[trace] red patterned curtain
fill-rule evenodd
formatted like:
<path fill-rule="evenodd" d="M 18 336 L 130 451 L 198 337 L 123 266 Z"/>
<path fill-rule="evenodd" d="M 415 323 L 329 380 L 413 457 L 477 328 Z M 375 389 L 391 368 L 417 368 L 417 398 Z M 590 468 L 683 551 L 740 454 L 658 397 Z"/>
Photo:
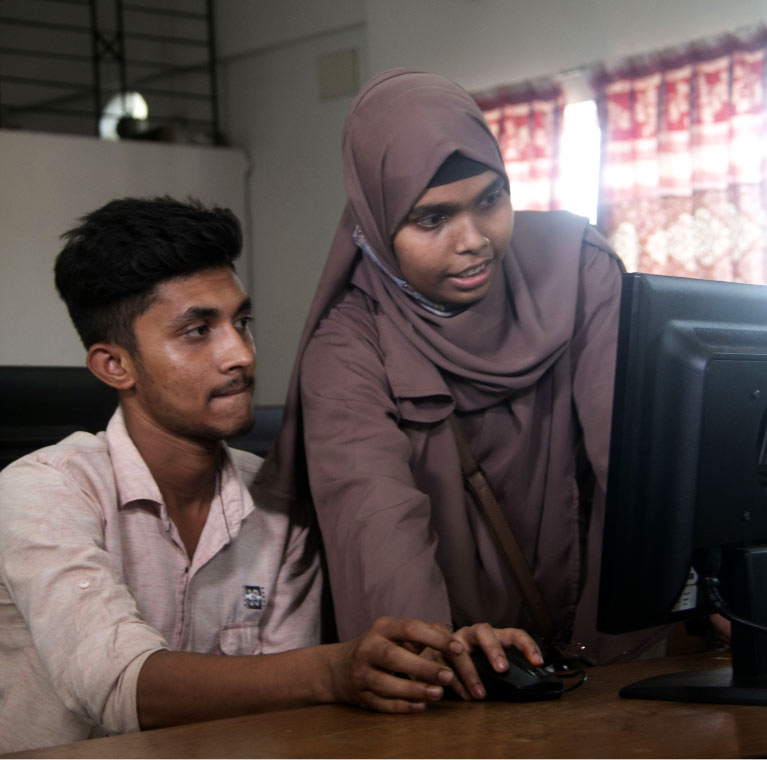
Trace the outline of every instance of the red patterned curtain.
<path fill-rule="evenodd" d="M 510 182 L 511 198 L 516 209 L 548 210 L 561 207 L 558 196 L 559 174 L 558 154 L 563 119 L 564 99 L 560 86 L 549 81 L 497 89 L 489 93 L 477 94 L 475 98 L 500 145 Z"/>
<path fill-rule="evenodd" d="M 601 77 L 596 86 L 603 139 L 598 224 L 630 270 L 692 277 L 760 283 L 767 283 L 767 101 L 765 83 L 767 63 L 767 32 L 761 28 L 629 62 L 619 71 Z"/>

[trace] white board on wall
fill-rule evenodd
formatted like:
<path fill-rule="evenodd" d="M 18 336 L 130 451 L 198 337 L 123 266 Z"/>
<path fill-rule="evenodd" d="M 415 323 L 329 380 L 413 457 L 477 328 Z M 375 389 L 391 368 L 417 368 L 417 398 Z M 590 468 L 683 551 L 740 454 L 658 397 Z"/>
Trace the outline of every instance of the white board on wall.
<path fill-rule="evenodd" d="M 230 148 L 135 142 L 106 142 L 95 138 L 0 130 L 0 365 L 83 365 L 85 353 L 53 283 L 53 263 L 61 246 L 60 235 L 77 224 L 78 218 L 117 197 L 143 197 L 167 194 L 182 199 L 190 196 L 232 209 L 241 221 L 245 220 L 245 177 L 248 166 L 244 152 Z M 245 243 L 242 263 L 238 268 L 246 288 L 250 288 L 250 264 Z"/>

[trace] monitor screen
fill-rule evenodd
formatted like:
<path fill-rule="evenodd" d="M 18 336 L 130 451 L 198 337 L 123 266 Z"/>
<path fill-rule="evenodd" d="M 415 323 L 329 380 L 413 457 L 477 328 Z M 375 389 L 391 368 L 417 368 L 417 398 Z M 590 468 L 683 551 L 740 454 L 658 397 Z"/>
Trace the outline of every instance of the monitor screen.
<path fill-rule="evenodd" d="M 712 611 L 708 589 L 734 614 L 767 625 L 767 287 L 633 273 L 623 277 L 598 619 L 598 629 L 610 633 L 637 630 Z M 749 679 L 767 676 L 767 633 L 733 623 L 733 673 L 716 675 L 717 690 L 727 687 L 722 678 Z M 716 690 L 702 695 L 678 689 L 676 698 L 729 702 Z"/>

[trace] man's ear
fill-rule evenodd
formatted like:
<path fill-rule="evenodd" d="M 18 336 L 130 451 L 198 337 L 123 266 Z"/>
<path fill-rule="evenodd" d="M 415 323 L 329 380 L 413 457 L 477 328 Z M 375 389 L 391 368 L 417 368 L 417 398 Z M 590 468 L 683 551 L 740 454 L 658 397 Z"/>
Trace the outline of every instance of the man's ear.
<path fill-rule="evenodd" d="M 92 373 L 103 382 L 119 390 L 128 390 L 134 386 L 136 381 L 136 375 L 135 366 L 127 350 L 121 346 L 109 343 L 96 343 L 89 348 L 86 360 L 86 364 Z"/>

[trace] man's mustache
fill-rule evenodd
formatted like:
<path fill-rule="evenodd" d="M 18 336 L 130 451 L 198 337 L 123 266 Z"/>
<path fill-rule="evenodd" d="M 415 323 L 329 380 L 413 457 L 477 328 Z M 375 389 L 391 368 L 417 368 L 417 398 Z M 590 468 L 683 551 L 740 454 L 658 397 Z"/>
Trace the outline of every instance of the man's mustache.
<path fill-rule="evenodd" d="M 241 376 L 233 378 L 225 384 L 212 389 L 209 395 L 212 398 L 219 396 L 227 395 L 250 389 L 254 386 L 254 375 L 243 373 Z"/>

